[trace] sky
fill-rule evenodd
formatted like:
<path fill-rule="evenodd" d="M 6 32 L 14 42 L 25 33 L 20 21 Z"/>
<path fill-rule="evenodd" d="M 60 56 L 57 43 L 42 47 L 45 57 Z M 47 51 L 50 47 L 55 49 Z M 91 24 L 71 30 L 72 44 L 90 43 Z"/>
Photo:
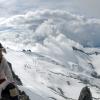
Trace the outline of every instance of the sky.
<path fill-rule="evenodd" d="M 2 17 L 13 16 L 11 15 L 21 14 L 25 13 L 29 11 L 33 11 L 39 9 L 58 9 L 68 11 L 73 13 L 76 14 L 88 17 L 96 18 L 100 18 L 99 10 L 100 8 L 99 3 L 100 5 L 100 0 L 9 0 L 11 1 L 5 0 L 0 0 L 0 16 Z"/>
<path fill-rule="evenodd" d="M 100 34 L 100 19 L 99 8 L 100 0 L 10 0 L 8 3 L 8 0 L 0 0 L 0 39 L 5 41 L 20 42 L 26 44 L 35 43 L 40 42 L 38 43 L 43 43 L 43 41 L 51 35 L 51 36 L 56 37 L 62 34 L 63 35 L 66 37 L 71 39 L 83 45 L 84 46 L 91 46 L 100 47 L 100 38 L 99 40 Z"/>

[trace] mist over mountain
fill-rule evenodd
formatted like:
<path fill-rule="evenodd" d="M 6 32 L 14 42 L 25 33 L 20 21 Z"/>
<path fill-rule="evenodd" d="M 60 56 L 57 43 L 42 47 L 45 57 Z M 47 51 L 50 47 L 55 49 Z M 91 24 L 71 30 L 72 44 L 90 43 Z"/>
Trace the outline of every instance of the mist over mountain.
<path fill-rule="evenodd" d="M 6 41 L 9 42 L 25 44 L 29 45 L 33 45 L 37 43 L 44 44 L 44 42 L 47 38 L 51 36 L 52 37 L 56 39 L 57 37 L 62 36 L 67 39 L 73 40 L 77 42 L 86 47 L 99 47 L 100 45 L 100 41 L 99 37 L 100 37 L 99 33 L 100 27 L 100 20 L 98 19 L 93 19 L 85 18 L 85 17 L 72 14 L 66 11 L 58 10 L 38 10 L 33 12 L 31 11 L 30 11 L 25 14 L 21 15 L 17 15 L 7 18 L 0 18 L 0 40 Z M 64 40 L 63 41 L 64 43 Z M 66 41 L 65 42 L 66 44 Z"/>

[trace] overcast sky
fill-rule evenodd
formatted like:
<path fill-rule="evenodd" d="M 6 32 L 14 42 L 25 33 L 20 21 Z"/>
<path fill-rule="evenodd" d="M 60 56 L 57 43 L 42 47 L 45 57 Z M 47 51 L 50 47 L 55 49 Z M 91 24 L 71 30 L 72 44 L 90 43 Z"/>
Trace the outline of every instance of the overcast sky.
<path fill-rule="evenodd" d="M 14 15 L 17 14 L 21 14 L 31 10 L 32 11 L 39 9 L 60 9 L 68 11 L 74 13 L 86 16 L 87 17 L 91 17 L 100 18 L 100 11 L 99 13 L 100 5 L 100 0 L 0 0 L 0 15 L 1 17 Z"/>

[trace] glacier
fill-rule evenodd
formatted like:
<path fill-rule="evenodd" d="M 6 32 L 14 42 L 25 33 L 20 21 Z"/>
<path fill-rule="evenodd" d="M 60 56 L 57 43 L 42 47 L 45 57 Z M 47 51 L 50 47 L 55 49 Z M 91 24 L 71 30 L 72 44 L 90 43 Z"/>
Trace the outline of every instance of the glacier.
<path fill-rule="evenodd" d="M 99 37 L 100 21 L 99 19 L 88 19 L 82 16 L 78 16 L 65 11 L 55 10 L 56 11 L 48 10 L 38 10 L 34 12 L 30 11 L 25 14 L 21 15 L 15 15 L 8 18 L 0 18 L 0 41 L 4 46 L 7 50 L 7 54 L 5 55 L 4 53 L 4 55 L 8 61 L 12 64 L 12 67 L 17 76 L 21 79 L 23 85 L 18 87 L 20 88 L 20 89 L 25 91 L 29 96 L 31 100 L 77 100 L 79 96 L 81 90 L 84 86 L 88 86 L 91 90 L 94 100 L 99 100 L 100 96 L 100 70 L 99 65 L 100 65 L 99 61 L 100 57 L 100 49 L 98 48 L 100 41 Z"/>

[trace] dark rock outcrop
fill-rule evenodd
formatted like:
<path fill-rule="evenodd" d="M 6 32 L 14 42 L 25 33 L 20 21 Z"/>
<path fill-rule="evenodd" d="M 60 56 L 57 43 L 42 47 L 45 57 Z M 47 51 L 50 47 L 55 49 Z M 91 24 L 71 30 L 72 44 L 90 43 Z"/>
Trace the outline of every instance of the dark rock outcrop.
<path fill-rule="evenodd" d="M 87 86 L 85 87 L 81 90 L 80 95 L 78 99 L 79 100 L 93 100 L 92 97 L 92 95 L 89 88 Z"/>
<path fill-rule="evenodd" d="M 14 80 L 17 85 L 22 85 L 22 83 L 20 79 L 14 72 L 12 68 L 12 65 L 9 61 L 8 64 L 11 70 Z"/>
<path fill-rule="evenodd" d="M 22 85 L 22 83 L 20 79 L 14 72 L 12 68 L 12 64 L 9 61 L 8 64 L 10 68 L 15 82 L 16 82 L 17 85 Z M 29 96 L 24 91 L 19 90 L 19 88 L 17 87 L 18 90 L 19 91 L 19 98 L 20 100 L 30 100 Z M 9 96 L 9 90 L 8 91 L 6 90 L 8 86 L 2 91 L 2 98 L 0 100 L 12 100 L 12 99 L 10 99 L 10 96 Z M 3 91 L 4 91 L 4 94 L 3 94 Z M 15 100 L 14 98 L 13 100 Z M 18 100 L 16 99 L 16 100 Z M 11 83 L 12 84 L 12 83 Z M 14 86 L 14 85 L 13 85 Z"/>

